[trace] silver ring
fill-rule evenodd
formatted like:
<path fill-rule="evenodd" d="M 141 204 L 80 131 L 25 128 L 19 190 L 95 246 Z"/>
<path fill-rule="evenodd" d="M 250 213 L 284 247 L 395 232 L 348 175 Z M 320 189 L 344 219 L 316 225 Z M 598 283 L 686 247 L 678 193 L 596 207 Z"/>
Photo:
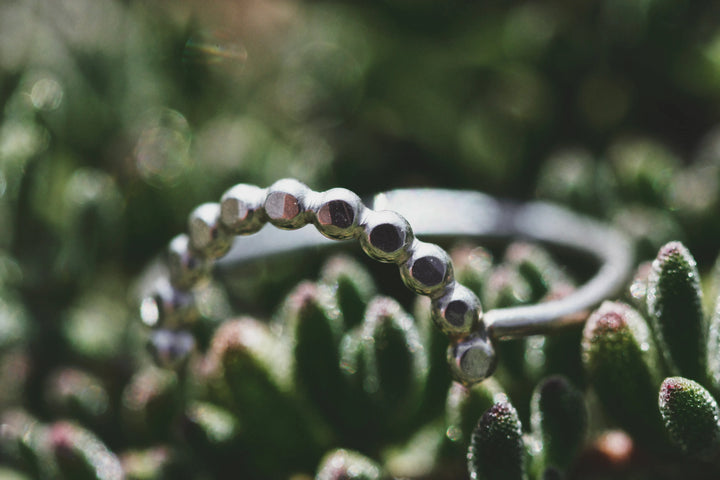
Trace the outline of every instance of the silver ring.
<path fill-rule="evenodd" d="M 209 275 L 214 262 L 220 269 L 227 269 L 262 258 L 306 248 L 325 245 L 333 240 L 358 240 L 367 255 L 379 261 L 398 264 L 404 284 L 411 290 L 431 298 L 434 322 L 450 339 L 448 358 L 454 378 L 468 386 L 491 376 L 497 362 L 494 345 L 499 340 L 549 333 L 582 320 L 572 314 L 588 309 L 620 290 L 628 277 L 633 261 L 631 244 L 623 234 L 609 226 L 557 206 L 541 202 L 520 204 L 500 201 L 478 192 L 431 189 L 402 189 L 379 194 L 364 202 L 346 188 L 315 192 L 296 180 L 283 179 L 266 189 L 244 184 L 237 185 L 226 192 L 219 203 L 201 205 L 189 216 L 189 234 L 176 237 L 170 244 L 167 268 L 153 271 L 143 283 L 148 294 L 141 306 L 141 315 L 146 324 L 164 328 L 156 331 L 154 341 L 162 344 L 187 346 L 190 340 L 181 327 L 191 321 L 192 303 L 191 289 Z M 600 264 L 597 273 L 584 285 L 564 298 L 534 305 L 490 310 L 483 313 L 477 295 L 454 280 L 452 263 L 448 254 L 439 246 L 419 240 L 422 236 L 489 238 L 519 237 L 572 249 L 593 257 Z M 279 228 L 264 228 L 267 222 Z M 170 348 L 170 356 L 179 354 Z"/>

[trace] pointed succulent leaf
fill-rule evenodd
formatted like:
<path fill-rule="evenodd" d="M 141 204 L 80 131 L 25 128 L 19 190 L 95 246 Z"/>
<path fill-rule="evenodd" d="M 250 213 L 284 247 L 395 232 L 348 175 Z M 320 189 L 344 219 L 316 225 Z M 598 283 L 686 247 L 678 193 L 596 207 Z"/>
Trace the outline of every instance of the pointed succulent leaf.
<path fill-rule="evenodd" d="M 417 296 L 413 310 L 413 314 L 421 342 L 427 352 L 428 362 L 428 373 L 421 407 L 418 415 L 425 418 L 433 418 L 442 413 L 445 406 L 447 391 L 451 384 L 452 379 L 448 372 L 446 359 L 447 355 L 448 339 L 433 323 L 430 299 L 424 296 Z M 476 418 L 482 413 L 478 412 Z"/>
<path fill-rule="evenodd" d="M 666 429 L 674 443 L 678 445 L 685 453 L 703 459 L 711 459 L 720 457 L 720 410 L 716 401 L 706 389 L 696 382 L 682 377 L 669 377 L 662 383 L 659 395 L 659 407 Z"/>
<path fill-rule="evenodd" d="M 357 452 L 342 449 L 338 449 L 329 453 L 322 459 L 316 476 L 316 480 L 379 480 L 382 479 L 380 466 L 363 455 Z"/>
<path fill-rule="evenodd" d="M 349 257 L 338 255 L 329 260 L 322 269 L 320 283 L 328 286 L 334 294 L 344 322 L 345 329 L 348 330 L 361 324 L 368 303 L 375 294 L 376 289 L 371 276 L 361 264 Z"/>
<path fill-rule="evenodd" d="M 716 302 L 710 322 L 708 337 L 707 354 L 707 361 L 709 381 L 715 392 L 720 392 L 720 296 L 718 296 Z"/>
<path fill-rule="evenodd" d="M 509 403 L 501 402 L 494 405 L 483 414 L 473 432 L 467 456 L 470 476 L 471 480 L 511 480 L 527 478 L 525 462 L 526 458 L 525 446 L 523 441 L 521 424 L 515 408 Z"/>
<path fill-rule="evenodd" d="M 581 353 L 582 326 L 589 315 L 586 310 L 565 316 L 563 320 L 575 326 L 566 328 L 552 335 L 528 337 L 526 344 L 525 359 L 527 373 L 538 382 L 542 378 L 551 374 L 560 374 L 565 376 L 576 385 L 585 385 L 585 377 L 582 366 Z M 542 301 L 548 301 L 559 300 L 573 294 L 576 288 L 570 283 L 556 283 Z"/>
<path fill-rule="evenodd" d="M 193 460 L 201 459 L 206 468 L 216 476 L 222 476 L 222 473 L 235 468 L 251 455 L 244 441 L 251 442 L 250 435 L 244 435 L 245 431 L 239 419 L 229 411 L 210 402 L 192 402 L 185 411 L 182 423 L 183 438 L 193 453 Z M 166 463 L 166 467 L 177 467 L 180 462 L 174 461 Z"/>
<path fill-rule="evenodd" d="M 213 398 L 239 418 L 247 437 L 254 439 L 251 443 L 257 463 L 271 470 L 285 467 L 277 461 L 275 451 L 287 452 L 285 458 L 291 465 L 293 461 L 305 466 L 317 453 L 321 439 L 320 425 L 314 425 L 309 415 L 293 395 L 289 375 L 290 367 L 288 353 L 283 342 L 273 334 L 268 325 L 250 318 L 244 318 L 226 322 L 220 326 L 213 337 L 206 361 L 206 368 Z"/>
<path fill-rule="evenodd" d="M 542 439 L 544 463 L 546 467 L 554 467 L 564 471 L 570 464 L 578 451 L 583 445 L 587 429 L 587 411 L 582 393 L 569 383 L 567 379 L 561 376 L 555 376 L 547 379 L 538 385 L 533 395 L 531 403 L 531 419 L 533 432 Z"/>
<path fill-rule="evenodd" d="M 334 419 L 340 415 L 339 409 L 344 398 L 344 380 L 341 372 L 339 347 L 342 331 L 342 317 L 328 288 L 307 282 L 300 285 L 289 295 L 283 315 L 283 322 L 286 328 L 293 357 L 292 367 L 293 371 L 293 379 L 299 391 L 309 399 L 321 410 L 328 413 Z"/>
<path fill-rule="evenodd" d="M 120 460 L 125 476 L 125 480 L 155 480 L 167 478 L 173 478 L 171 470 L 174 456 L 170 450 L 166 447 L 157 447 L 144 450 L 134 450 L 125 452 L 120 455 Z"/>
<path fill-rule="evenodd" d="M 454 381 L 447 394 L 446 409 L 446 421 L 447 425 L 446 436 L 452 442 L 461 446 L 462 450 L 466 449 L 478 419 L 486 411 L 496 403 L 507 400 L 507 396 L 503 391 L 501 385 L 492 377 L 469 388 Z"/>
<path fill-rule="evenodd" d="M 490 308 L 502 308 L 516 306 L 526 304 L 531 301 L 531 288 L 528 282 L 516 269 L 509 265 L 503 265 L 494 269 L 488 280 L 484 302 Z"/>
<path fill-rule="evenodd" d="M 663 438 L 661 422 L 658 412 L 647 406 L 654 404 L 659 386 L 662 380 L 658 367 L 659 357 L 648 326 L 639 313 L 627 305 L 619 302 L 605 302 L 589 318 L 584 328 L 582 344 L 583 362 L 590 384 L 594 389 L 606 411 L 617 420 L 624 429 L 647 442 L 654 443 Z"/>
<path fill-rule="evenodd" d="M 523 305 L 530 302 L 531 289 L 527 281 L 511 265 L 502 265 L 494 270 L 488 279 L 485 298 L 483 303 L 489 308 L 503 308 Z M 525 367 L 526 338 L 506 340 L 497 344 L 497 357 L 503 359 L 501 367 L 508 372 L 509 376 L 514 379 L 525 379 L 526 372 Z"/>
<path fill-rule="evenodd" d="M 466 286 L 482 299 L 485 299 L 485 290 L 488 279 L 491 273 L 493 260 L 491 253 L 481 247 L 469 246 L 455 247 L 451 252 L 451 255 L 454 267 L 454 272 L 456 280 Z"/>
<path fill-rule="evenodd" d="M 48 428 L 24 411 L 17 409 L 13 409 L 4 411 L 0 417 L 0 457 L 6 461 L 28 472 L 35 478 L 53 478 L 58 475 L 49 445 Z"/>
<path fill-rule="evenodd" d="M 176 374 L 171 371 L 152 366 L 136 373 L 125 388 L 122 397 L 122 411 L 123 425 L 129 434 L 138 438 L 153 439 L 157 440 L 164 439 L 170 428 L 171 424 L 179 413 L 180 401 L 180 388 Z"/>
<path fill-rule="evenodd" d="M 57 422 L 51 426 L 49 434 L 50 447 L 63 478 L 78 480 L 122 480 L 124 475 L 120 461 L 95 435 L 79 426 L 68 422 Z"/>
<path fill-rule="evenodd" d="M 108 413 L 109 403 L 109 396 L 103 384 L 99 379 L 88 373 L 77 369 L 67 368 L 55 372 L 49 377 L 45 395 L 47 404 L 59 415 L 87 421 L 97 421 Z"/>
<path fill-rule="evenodd" d="M 230 412 L 209 402 L 194 402 L 187 409 L 185 415 L 185 423 L 186 430 L 191 430 L 197 437 L 201 437 L 203 442 L 216 448 L 220 446 L 225 446 L 232 443 L 239 436 L 240 430 L 237 418 L 233 416 Z"/>
<path fill-rule="evenodd" d="M 557 265 L 546 250 L 539 246 L 526 243 L 517 242 L 510 245 L 507 250 L 505 256 L 507 263 L 515 267 L 520 276 L 524 279 L 530 290 L 530 302 L 536 302 L 540 300 L 552 290 L 554 285 L 561 283 L 568 283 L 566 277 L 562 271 Z"/>
<path fill-rule="evenodd" d="M 720 297 L 720 254 L 716 259 L 710 274 L 708 293 L 710 294 L 708 300 L 714 300 Z"/>
<path fill-rule="evenodd" d="M 640 264 L 636 270 L 629 288 L 629 294 L 633 307 L 645 315 L 647 314 L 647 301 L 648 281 L 652 267 L 652 262 L 648 261 Z"/>
<path fill-rule="evenodd" d="M 657 142 L 646 139 L 626 139 L 614 143 L 609 150 L 609 156 L 616 174 L 618 185 L 624 197 L 636 200 L 642 203 L 660 206 L 664 205 L 665 196 L 673 179 L 674 172 L 678 169 L 679 161 L 667 148 Z"/>
<path fill-rule="evenodd" d="M 681 374 L 688 377 L 704 380 L 706 372 L 707 336 L 702 306 L 702 294 L 695 260 L 686 248 L 679 242 L 670 242 L 661 248 L 653 264 L 648 283 L 647 301 L 649 316 L 656 334 L 664 346 L 666 361 Z"/>
<path fill-rule="evenodd" d="M 390 478 L 419 478 L 427 475 L 442 468 L 445 442 L 444 428 L 442 422 L 435 420 L 421 428 L 400 445 L 389 447 L 383 453 L 383 469 Z"/>
<path fill-rule="evenodd" d="M 361 350 L 365 373 L 363 380 L 363 387 L 389 428 L 397 427 L 412 417 L 417 410 L 426 379 L 428 366 L 427 354 L 420 342 L 419 334 L 412 319 L 395 300 L 385 297 L 377 297 L 369 304 L 362 330 Z"/>
<path fill-rule="evenodd" d="M 365 348 L 366 342 L 363 341 L 362 326 L 358 326 L 344 335 L 340 347 L 341 369 L 345 383 L 346 398 L 341 406 L 344 413 L 337 423 L 337 427 L 346 433 L 346 437 L 352 439 L 351 447 L 358 448 L 366 446 L 376 442 L 377 435 L 382 426 L 382 422 L 377 411 L 377 406 L 364 387 L 364 381 L 367 376 L 365 357 Z"/>

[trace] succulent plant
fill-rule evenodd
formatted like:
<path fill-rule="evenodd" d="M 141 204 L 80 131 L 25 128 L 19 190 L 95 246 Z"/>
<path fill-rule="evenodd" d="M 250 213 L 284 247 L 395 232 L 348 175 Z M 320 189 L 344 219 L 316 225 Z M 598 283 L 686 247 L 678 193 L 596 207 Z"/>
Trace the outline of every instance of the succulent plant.
<path fill-rule="evenodd" d="M 483 413 L 473 431 L 467 458 L 470 478 L 479 480 L 543 478 L 563 478 L 582 447 L 587 433 L 587 411 L 582 393 L 570 384 L 565 377 L 555 376 L 543 380 L 537 387 L 534 393 L 531 406 L 531 431 L 525 435 L 517 412 L 511 404 L 506 402 L 496 403 Z"/>
<path fill-rule="evenodd" d="M 594 312 L 586 326 L 583 341 L 584 361 L 589 381 L 607 413 L 645 447 L 661 452 L 668 452 L 671 444 L 678 446 L 689 457 L 713 463 L 718 469 L 717 460 L 720 450 L 717 445 L 718 425 L 717 404 L 711 392 L 718 392 L 716 368 L 717 338 L 716 315 L 703 312 L 703 295 L 695 259 L 680 242 L 670 242 L 661 248 L 650 269 L 646 268 L 636 277 L 634 294 L 640 308 L 645 311 L 649 321 L 645 320 L 644 315 L 625 304 L 607 302 Z"/>
<path fill-rule="evenodd" d="M 0 477 L 13 479 L 118 478 L 141 480 L 239 478 L 466 478 L 466 454 L 478 421 L 491 406 L 507 430 L 520 434 L 526 458 L 509 470 L 535 478 L 689 478 L 695 471 L 718 477 L 715 424 L 720 384 L 720 257 L 708 276 L 708 259 L 717 255 L 720 166 L 718 123 L 720 36 L 712 22 L 717 9 L 713 2 L 603 1 L 593 5 L 550 2 L 300 2 L 167 2 L 68 0 L 61 2 L 0 1 L 0 352 Z M 300 278 L 316 278 L 318 258 L 303 255 L 268 271 L 222 279 L 232 294 L 213 284 L 201 293 L 200 310 L 178 353 L 169 332 L 158 333 L 151 352 L 130 297 L 138 273 L 184 223 L 189 210 L 237 181 L 270 184 L 279 177 L 293 176 L 321 188 L 341 185 L 366 194 L 406 185 L 478 189 L 510 198 L 544 197 L 612 222 L 634 238 L 638 260 L 652 257 L 670 240 L 680 240 L 637 274 L 631 295 L 600 306 L 587 325 L 550 336 L 502 343 L 497 375 L 471 389 L 451 382 L 445 363 L 446 339 L 433 328 L 426 301 L 393 289 L 395 277 L 341 258 L 326 263 L 317 281 L 295 285 Z M 467 244 L 453 253 L 458 278 L 478 293 L 485 309 L 557 298 L 590 272 L 580 260 L 565 271 L 538 245 L 517 244 L 504 251 L 491 242 L 488 250 Z M 581 442 L 578 400 L 576 386 L 590 411 L 588 443 Z M 493 469 L 474 446 L 472 471 L 480 475 Z M 688 250 L 705 266 L 697 269 Z"/>

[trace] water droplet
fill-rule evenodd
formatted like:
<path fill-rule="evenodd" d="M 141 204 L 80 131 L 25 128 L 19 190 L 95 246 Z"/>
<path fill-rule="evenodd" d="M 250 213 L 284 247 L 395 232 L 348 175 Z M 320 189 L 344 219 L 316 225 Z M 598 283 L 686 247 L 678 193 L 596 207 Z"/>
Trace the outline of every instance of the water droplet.
<path fill-rule="evenodd" d="M 447 438 L 453 442 L 456 442 L 462 439 L 462 432 L 457 426 L 453 425 L 446 430 L 446 434 Z"/>
<path fill-rule="evenodd" d="M 139 173 L 149 184 L 173 184 L 191 166 L 190 150 L 191 134 L 188 122 L 183 115 L 174 110 L 163 108 L 147 113 L 134 151 Z"/>

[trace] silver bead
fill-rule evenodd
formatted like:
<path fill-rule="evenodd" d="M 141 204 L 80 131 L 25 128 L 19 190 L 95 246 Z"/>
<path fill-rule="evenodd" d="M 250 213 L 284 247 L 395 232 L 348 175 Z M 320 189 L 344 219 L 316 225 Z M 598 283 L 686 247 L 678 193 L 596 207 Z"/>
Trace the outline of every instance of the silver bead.
<path fill-rule="evenodd" d="M 148 348 L 153 358 L 157 364 L 165 368 L 174 369 L 179 369 L 187 362 L 195 347 L 195 339 L 189 332 L 160 329 L 152 332 L 148 344 Z"/>
<path fill-rule="evenodd" d="M 148 296 L 143 299 L 140 306 L 140 313 L 143 323 L 151 327 L 159 326 L 166 327 L 173 327 L 190 324 L 197 320 L 199 314 L 195 304 L 195 299 L 192 293 L 173 287 L 167 278 L 160 276 L 153 286 Z"/>
<path fill-rule="evenodd" d="M 222 257 L 228 252 L 232 244 L 233 237 L 226 231 L 222 227 L 220 220 L 220 205 L 217 203 L 206 203 L 197 207 L 189 216 L 188 225 L 189 235 L 192 248 L 196 250 L 202 256 L 213 259 Z"/>
<path fill-rule="evenodd" d="M 266 221 L 264 206 L 266 195 L 265 190 L 254 185 L 242 184 L 238 184 L 227 191 L 221 198 L 221 221 L 227 231 L 233 234 L 238 235 L 252 234 L 260 230 L 264 225 Z"/>
<path fill-rule="evenodd" d="M 463 338 L 459 338 L 451 342 L 448 347 L 447 358 L 453 376 L 455 380 L 467 386 L 471 386 L 478 383 L 492 375 L 497 365 L 497 358 L 493 344 L 487 337 L 483 329 L 482 331 L 475 333 Z"/>
<path fill-rule="evenodd" d="M 435 324 L 442 332 L 448 335 L 464 335 L 469 333 L 475 329 L 477 324 L 481 321 L 482 315 L 482 309 L 481 304 L 477 296 L 468 288 L 454 281 L 447 289 L 443 296 L 432 301 L 432 317 Z"/>
<path fill-rule="evenodd" d="M 186 234 L 182 234 L 175 237 L 170 243 L 168 250 L 168 260 L 169 278 L 172 285 L 180 289 L 188 290 L 198 284 L 200 281 L 208 278 L 211 270 L 211 262 L 206 259 L 195 254 L 190 247 L 190 242 L 189 238 Z"/>
<path fill-rule="evenodd" d="M 352 238 L 358 234 L 358 223 L 364 207 L 359 197 L 351 191 L 341 188 L 335 188 L 322 193 L 320 196 L 319 204 L 315 210 L 315 224 L 319 232 L 329 238 L 339 240 Z"/>
<path fill-rule="evenodd" d="M 411 257 L 400 266 L 400 272 L 406 286 L 417 293 L 429 296 L 433 298 L 441 296 L 446 288 L 453 280 L 453 269 L 450 257 L 442 248 L 434 244 L 427 243 L 416 240 L 413 244 Z"/>
<path fill-rule="evenodd" d="M 410 249 L 414 239 L 412 229 L 407 221 L 400 215 L 392 211 L 378 211 L 366 210 L 366 215 L 362 222 L 364 226 L 364 233 L 360 237 L 361 246 L 367 255 L 376 260 L 389 263 L 402 263 L 410 257 Z"/>
<path fill-rule="evenodd" d="M 305 202 L 304 204 L 305 197 L 311 193 L 310 189 L 299 181 L 292 179 L 285 179 L 275 182 L 268 190 L 264 205 L 265 212 L 270 222 L 277 227 L 283 229 L 296 229 L 306 225 Z"/>

